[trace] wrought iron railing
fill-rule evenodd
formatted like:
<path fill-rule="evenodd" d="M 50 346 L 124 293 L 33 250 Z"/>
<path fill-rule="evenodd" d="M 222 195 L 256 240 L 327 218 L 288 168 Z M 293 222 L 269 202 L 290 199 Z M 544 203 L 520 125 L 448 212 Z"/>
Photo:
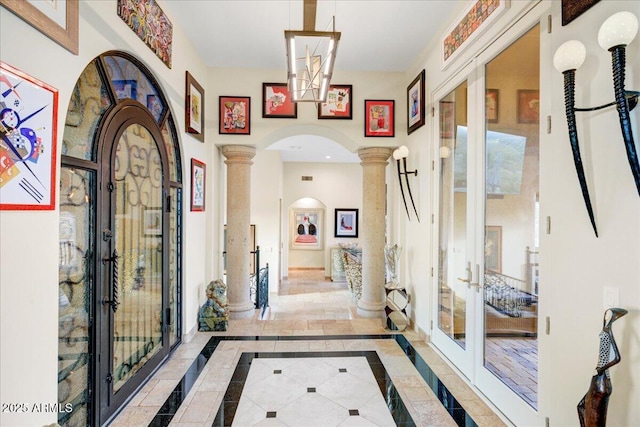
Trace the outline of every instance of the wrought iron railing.
<path fill-rule="evenodd" d="M 260 262 L 260 248 L 258 245 L 255 251 L 251 252 L 254 257 L 254 264 L 257 271 L 251 275 L 250 296 L 252 302 L 253 302 L 256 309 L 262 309 L 262 314 L 264 314 L 269 302 L 269 267 L 268 262 L 264 268 L 259 268 Z"/>
<path fill-rule="evenodd" d="M 527 283 L 522 280 L 495 272 L 487 270 L 484 275 L 484 288 L 485 302 L 500 312 L 511 317 L 522 317 L 525 309 L 537 303 L 537 296 L 531 294 L 525 290 Z"/>

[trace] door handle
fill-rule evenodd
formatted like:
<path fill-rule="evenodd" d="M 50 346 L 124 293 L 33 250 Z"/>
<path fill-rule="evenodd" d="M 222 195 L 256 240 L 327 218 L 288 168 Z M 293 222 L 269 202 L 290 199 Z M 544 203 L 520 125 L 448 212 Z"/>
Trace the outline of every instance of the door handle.
<path fill-rule="evenodd" d="M 114 313 L 117 311 L 119 303 L 118 292 L 118 261 L 119 257 L 118 253 L 115 248 L 111 257 L 102 259 L 102 263 L 105 264 L 108 262 L 112 262 L 112 299 L 109 300 L 105 299 L 102 300 L 102 304 L 105 305 L 107 304 L 111 306 L 111 308 Z"/>
<path fill-rule="evenodd" d="M 475 267 L 476 278 L 476 282 L 474 282 L 470 281 L 469 286 L 470 287 L 472 286 L 476 288 L 476 292 L 479 292 L 482 287 L 479 283 L 480 282 L 479 278 L 480 270 L 479 264 L 476 264 Z"/>
<path fill-rule="evenodd" d="M 472 279 L 471 264 L 470 262 L 467 262 L 467 265 L 466 270 L 467 276 L 466 278 L 462 278 L 458 277 L 458 280 L 464 283 L 467 283 L 468 288 L 471 284 Z"/>

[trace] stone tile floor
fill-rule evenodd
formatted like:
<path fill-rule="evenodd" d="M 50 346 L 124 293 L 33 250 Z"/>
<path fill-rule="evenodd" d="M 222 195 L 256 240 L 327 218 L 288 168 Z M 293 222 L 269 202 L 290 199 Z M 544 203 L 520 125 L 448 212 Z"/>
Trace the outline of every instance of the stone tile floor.
<path fill-rule="evenodd" d="M 231 320 L 225 333 L 197 333 L 191 341 L 181 345 L 112 422 L 111 426 L 132 426 L 165 425 L 191 427 L 219 425 L 214 423 L 239 361 L 244 353 L 336 352 L 361 351 L 376 351 L 413 421 L 418 426 L 456 426 L 455 421 L 440 402 L 434 392 L 394 339 L 368 339 L 362 335 L 388 334 L 381 319 L 367 319 L 358 316 L 345 284 L 326 281 L 322 271 L 301 271 L 291 275 L 282 285 L 279 295 L 271 294 L 270 308 L 263 321 L 257 312 L 254 318 Z M 450 367 L 434 350 L 412 331 L 405 331 L 404 335 L 416 351 L 479 427 L 498 427 L 507 425 Z M 281 336 L 283 340 L 224 340 L 220 342 L 174 414 L 166 424 L 157 422 L 157 414 L 210 339 L 216 336 Z M 306 427 L 304 420 L 297 424 L 278 423 L 277 418 L 266 418 L 255 424 L 240 424 L 241 418 L 233 425 L 292 425 Z M 340 425 L 384 425 L 378 424 L 355 423 L 357 417 L 349 416 Z M 284 340 L 294 335 L 309 336 L 317 339 Z M 332 336 L 361 335 L 352 339 Z"/>

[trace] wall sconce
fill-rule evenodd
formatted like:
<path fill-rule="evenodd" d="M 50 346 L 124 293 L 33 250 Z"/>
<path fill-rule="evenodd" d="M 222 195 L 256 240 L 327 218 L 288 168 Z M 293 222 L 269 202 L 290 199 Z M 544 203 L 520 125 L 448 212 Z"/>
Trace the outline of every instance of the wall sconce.
<path fill-rule="evenodd" d="M 401 146 L 393 152 L 393 157 L 397 163 L 397 170 L 401 193 L 406 211 L 410 221 L 410 215 L 407 204 L 402 181 L 402 176 L 404 175 L 408 193 L 418 222 L 420 222 L 418 213 L 412 195 L 409 182 L 408 175 L 413 175 L 417 176 L 418 170 L 408 171 L 407 168 L 407 163 L 406 159 L 408 155 L 409 151 L 406 146 Z M 400 162 L 402 158 L 402 169 Z"/>
<path fill-rule="evenodd" d="M 586 49 L 580 41 L 573 40 L 563 43 L 556 51 L 553 59 L 554 67 L 564 75 L 564 84 L 565 106 L 569 135 L 574 161 L 584 200 L 595 235 L 598 237 L 597 229 L 585 176 L 579 147 L 575 116 L 575 111 L 593 111 L 615 105 L 618 112 L 622 134 L 626 149 L 628 159 L 638 192 L 640 196 L 640 167 L 632 133 L 629 112 L 637 105 L 640 92 L 624 90 L 625 66 L 625 48 L 635 37 L 638 31 L 638 20 L 636 16 L 629 12 L 624 11 L 613 14 L 602 25 L 598 34 L 598 42 L 602 48 L 611 52 L 615 101 L 601 106 L 589 108 L 575 108 L 575 72 L 583 63 L 586 57 Z"/>

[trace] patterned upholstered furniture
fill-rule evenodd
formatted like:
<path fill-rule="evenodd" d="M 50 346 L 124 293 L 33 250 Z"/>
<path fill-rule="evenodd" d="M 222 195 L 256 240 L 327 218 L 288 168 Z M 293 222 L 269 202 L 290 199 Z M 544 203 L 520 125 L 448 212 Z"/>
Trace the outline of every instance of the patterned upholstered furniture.
<path fill-rule="evenodd" d="M 342 253 L 344 264 L 344 268 L 349 290 L 356 301 L 360 299 L 362 294 L 362 251 L 359 249 L 342 249 Z"/>

